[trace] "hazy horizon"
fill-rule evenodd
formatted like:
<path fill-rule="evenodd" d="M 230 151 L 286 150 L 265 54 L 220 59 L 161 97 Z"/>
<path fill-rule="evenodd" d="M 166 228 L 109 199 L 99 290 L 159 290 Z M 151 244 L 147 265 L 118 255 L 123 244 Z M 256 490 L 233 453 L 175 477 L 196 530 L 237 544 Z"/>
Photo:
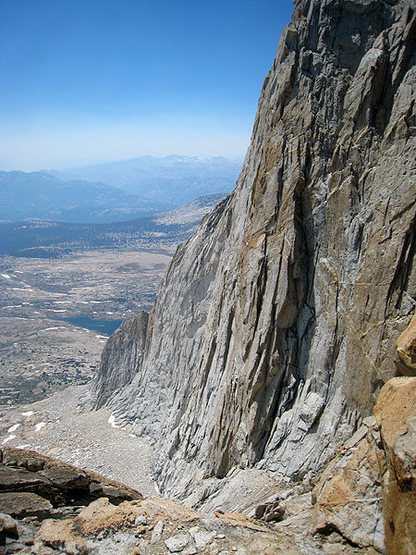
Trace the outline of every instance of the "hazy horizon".
<path fill-rule="evenodd" d="M 197 1 L 139 0 L 67 0 L 63 3 L 52 0 L 0 2 L 0 68 L 2 75 L 2 87 L 0 91 L 0 168 L 4 170 L 40 171 L 49 168 L 66 169 L 150 155 L 161 157 L 177 152 L 185 156 L 243 158 L 248 145 L 263 80 L 272 65 L 281 31 L 290 18 L 293 3 L 288 0 L 231 0 L 225 4 L 216 0 L 208 4 Z"/>
<path fill-rule="evenodd" d="M 110 165 L 127 162 L 131 162 L 142 159 L 151 158 L 157 160 L 164 160 L 173 157 L 183 158 L 187 159 L 210 160 L 217 158 L 222 158 L 229 162 L 240 164 L 244 163 L 244 155 L 240 156 L 223 156 L 222 154 L 210 156 L 190 156 L 176 152 L 172 152 L 162 156 L 156 156 L 148 154 L 142 154 L 135 156 L 125 158 L 107 159 L 100 162 L 95 162 L 78 165 L 71 165 L 59 167 L 40 167 L 36 169 L 30 170 L 15 167 L 11 168 L 6 168 L 0 167 L 0 172 L 11 172 L 16 171 L 25 173 L 54 172 L 60 172 L 64 173 L 78 170 L 92 168 L 96 166 L 101 166 Z"/>

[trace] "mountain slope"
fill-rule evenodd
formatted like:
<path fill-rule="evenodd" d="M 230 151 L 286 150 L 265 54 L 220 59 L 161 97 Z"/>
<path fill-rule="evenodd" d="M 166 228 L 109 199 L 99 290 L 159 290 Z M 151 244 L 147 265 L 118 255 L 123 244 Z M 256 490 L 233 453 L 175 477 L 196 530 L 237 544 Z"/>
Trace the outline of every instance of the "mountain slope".
<path fill-rule="evenodd" d="M 144 356 L 138 363 L 134 379 L 111 402 L 139 434 L 149 434 L 157 443 L 159 454 L 157 469 L 159 484 L 167 494 L 183 496 L 191 491 L 193 480 L 214 475 L 222 477 L 234 466 L 261 466 L 283 479 L 297 479 L 320 467 L 371 411 L 381 385 L 393 375 L 393 341 L 410 320 L 416 297 L 415 241 L 416 203 L 416 103 L 416 21 L 410 0 L 352 0 L 297 0 L 291 25 L 283 33 L 273 68 L 265 79 L 248 153 L 235 191 L 204 219 L 196 234 L 179 248 L 166 274 L 149 320 Z M 104 365 L 107 375 L 119 370 Z"/>

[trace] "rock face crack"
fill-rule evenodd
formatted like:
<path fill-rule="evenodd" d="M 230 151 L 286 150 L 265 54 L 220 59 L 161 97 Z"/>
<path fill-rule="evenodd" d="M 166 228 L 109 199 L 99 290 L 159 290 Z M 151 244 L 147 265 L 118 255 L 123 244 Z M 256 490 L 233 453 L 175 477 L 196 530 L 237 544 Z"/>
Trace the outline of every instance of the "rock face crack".
<path fill-rule="evenodd" d="M 409 278 L 412 273 L 416 246 L 416 217 L 415 217 L 405 235 L 401 253 L 395 271 L 394 276 L 388 291 L 388 297 L 389 305 L 392 305 L 396 309 L 400 308 L 402 301 L 404 291 L 406 291 L 408 287 Z"/>

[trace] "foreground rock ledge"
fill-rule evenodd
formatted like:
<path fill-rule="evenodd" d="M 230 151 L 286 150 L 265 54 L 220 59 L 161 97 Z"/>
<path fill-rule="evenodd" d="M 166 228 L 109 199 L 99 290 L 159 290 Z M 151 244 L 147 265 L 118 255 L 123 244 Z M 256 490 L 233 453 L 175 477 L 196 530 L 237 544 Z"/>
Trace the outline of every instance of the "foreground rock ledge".
<path fill-rule="evenodd" d="M 373 548 L 380 552 L 391 554 L 415 554 L 416 538 L 416 377 L 395 377 L 383 386 L 374 409 L 375 418 L 369 417 L 323 471 L 313 493 L 314 507 L 311 524 L 313 533 L 328 534 L 336 532 L 358 548 Z"/>
<path fill-rule="evenodd" d="M 5 552 L 21 551 L 28 545 L 32 545 L 34 535 L 43 520 L 49 518 L 60 519 L 75 515 L 93 501 L 104 496 L 116 505 L 126 501 L 139 500 L 144 497 L 137 491 L 122 484 L 99 475 L 50 458 L 31 451 L 12 448 L 2 448 L 0 452 L 0 520 L 0 547 Z M 14 546 L 5 548 L 5 544 L 10 544 L 10 539 Z"/>
<path fill-rule="evenodd" d="M 144 500 L 140 493 L 121 484 L 31 451 L 8 448 L 1 450 L 0 479 L 0 515 L 0 553 L 20 553 L 45 554 L 59 552 L 70 554 L 101 553 L 154 553 L 230 553 L 237 552 L 247 554 L 270 553 L 300 553 L 293 536 L 285 530 L 275 530 L 265 524 L 238 514 L 220 512 L 209 516 L 164 499 L 152 498 Z"/>
<path fill-rule="evenodd" d="M 92 503 L 73 519 L 61 521 L 55 520 L 46 520 L 35 538 L 34 553 L 48 553 L 45 548 L 72 553 L 129 553 L 142 554 L 181 553 L 189 555 L 200 553 L 243 553 L 249 555 L 264 553 L 301 553 L 292 535 L 285 531 L 274 531 L 261 523 L 257 523 L 241 515 L 235 514 L 219 514 L 208 517 L 203 514 L 164 499 L 152 498 L 140 501 L 125 502 L 117 507 L 109 503 L 108 499 L 100 499 Z"/>
<path fill-rule="evenodd" d="M 168 553 L 229 555 L 236 552 L 240 555 L 286 553 L 365 553 L 412 554 L 416 543 L 416 377 L 396 377 L 382 387 L 375 409 L 375 417 L 368 417 L 353 436 L 321 472 L 312 495 L 299 483 L 259 505 L 251 518 L 238 513 L 227 513 L 220 510 L 208 514 L 159 498 L 144 499 L 139 493 L 121 484 L 33 452 L 10 448 L 1 450 L 0 479 L 0 514 L 0 549 L 2 553 L 29 553 L 42 555 L 57 552 L 72 554 L 155 554 Z"/>

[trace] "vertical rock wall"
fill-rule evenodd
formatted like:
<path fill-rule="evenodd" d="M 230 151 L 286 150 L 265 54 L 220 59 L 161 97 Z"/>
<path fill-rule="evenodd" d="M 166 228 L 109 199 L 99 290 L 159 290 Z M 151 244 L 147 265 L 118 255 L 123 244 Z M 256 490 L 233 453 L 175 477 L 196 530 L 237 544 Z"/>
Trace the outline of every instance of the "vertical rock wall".
<path fill-rule="evenodd" d="M 124 386 L 130 383 L 142 364 L 146 341 L 146 336 L 149 314 L 143 311 L 135 317 L 123 322 L 119 329 L 109 338 L 102 353 L 99 371 L 94 382 L 94 388 L 93 395 L 95 408 L 99 408 L 105 404 L 112 396 Z"/>
<path fill-rule="evenodd" d="M 157 442 L 159 483 L 166 493 L 182 495 L 193 479 L 211 475 L 224 476 L 234 465 L 259 466 L 275 471 L 280 478 L 297 478 L 319 467 L 341 442 L 351 436 L 361 418 L 370 413 L 381 385 L 393 375 L 393 342 L 408 322 L 416 301 L 415 234 L 416 204 L 416 24 L 412 0 L 297 0 L 291 24 L 284 31 L 272 70 L 265 79 L 248 153 L 235 191 L 206 218 L 195 235 L 178 249 L 161 286 L 148 329 L 145 356 L 132 382 L 111 400 L 133 424 L 136 433 L 147 433 Z M 115 370 L 102 368 L 109 375 Z"/>

